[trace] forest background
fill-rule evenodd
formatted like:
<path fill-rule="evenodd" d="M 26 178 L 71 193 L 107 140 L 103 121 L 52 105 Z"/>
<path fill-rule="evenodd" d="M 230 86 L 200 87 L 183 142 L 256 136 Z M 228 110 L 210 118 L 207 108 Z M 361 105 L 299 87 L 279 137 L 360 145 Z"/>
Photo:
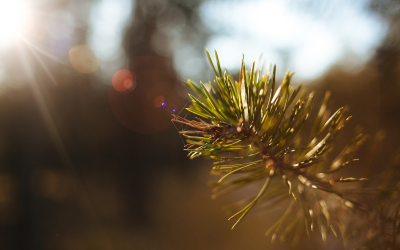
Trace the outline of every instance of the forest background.
<path fill-rule="evenodd" d="M 400 152 L 400 4 L 392 0 L 374 1 L 286 1 L 114 0 L 22 1 L 0 25 L 0 245 L 2 249 L 263 249 L 287 249 L 290 244 L 278 242 L 271 246 L 264 233 L 281 211 L 280 205 L 270 211 L 254 211 L 236 230 L 230 231 L 231 224 L 221 208 L 237 199 L 235 195 L 212 200 L 207 181 L 216 177 L 210 177 L 211 163 L 206 160 L 190 161 L 183 150 L 183 142 L 171 120 L 171 113 L 179 113 L 189 101 L 181 79 L 208 82 L 213 79 L 213 71 L 208 65 L 205 48 L 218 50 L 222 66 L 233 73 L 238 72 L 243 52 L 248 66 L 262 55 L 266 63 L 276 63 L 278 79 L 282 79 L 287 68 L 296 73 L 293 78 L 294 84 L 302 84 L 308 91 L 316 90 L 316 103 L 320 102 L 328 89 L 332 93 L 331 110 L 348 105 L 353 118 L 342 138 L 344 143 L 361 125 L 370 138 L 356 155 L 361 160 L 347 169 L 349 175 L 367 173 L 370 179 L 380 174 Z M 305 249 L 316 248 L 342 249 L 343 242 L 330 237 L 328 246 L 316 237 L 310 241 L 304 237 L 300 245 Z M 18 36 L 7 31 L 11 27 L 18 30 Z"/>

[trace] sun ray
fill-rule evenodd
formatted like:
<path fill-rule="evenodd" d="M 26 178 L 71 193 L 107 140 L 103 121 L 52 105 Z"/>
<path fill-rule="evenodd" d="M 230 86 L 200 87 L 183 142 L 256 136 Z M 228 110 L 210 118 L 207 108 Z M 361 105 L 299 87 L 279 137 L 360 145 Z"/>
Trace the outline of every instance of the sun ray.
<path fill-rule="evenodd" d="M 110 238 L 110 234 L 104 224 L 100 220 L 96 212 L 95 207 L 91 200 L 90 201 L 89 196 L 84 187 L 76 171 L 73 163 L 66 148 L 60 135 L 56 125 L 51 115 L 43 95 L 39 86 L 34 76 L 33 68 L 29 64 L 29 60 L 27 51 L 23 51 L 23 44 L 19 43 L 18 50 L 20 59 L 22 63 L 23 70 L 28 78 L 29 86 L 31 89 L 36 103 L 38 107 L 50 136 L 59 155 L 60 159 L 64 166 L 72 177 L 76 186 L 81 194 L 84 198 L 84 205 L 86 210 L 90 216 L 91 223 L 93 223 L 101 228 L 104 238 L 105 242 L 109 247 L 110 249 L 114 249 L 113 244 Z"/>
<path fill-rule="evenodd" d="M 54 56 L 50 53 L 46 51 L 38 46 L 34 44 L 25 38 L 21 36 L 21 40 L 25 42 L 31 49 L 35 49 L 36 51 L 49 58 L 63 65 L 68 66 L 70 65 L 65 62 L 64 62 L 58 58 Z"/>
<path fill-rule="evenodd" d="M 33 54 L 36 59 L 45 71 L 56 86 L 58 86 L 58 84 L 56 80 L 53 76 L 49 69 L 48 68 L 40 57 L 34 49 L 28 45 L 28 47 Z"/>

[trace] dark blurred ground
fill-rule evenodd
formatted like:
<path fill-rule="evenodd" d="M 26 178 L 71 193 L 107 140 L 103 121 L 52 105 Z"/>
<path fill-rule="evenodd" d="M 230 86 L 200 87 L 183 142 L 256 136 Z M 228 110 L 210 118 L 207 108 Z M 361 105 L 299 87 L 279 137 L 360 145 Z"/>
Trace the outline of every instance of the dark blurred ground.
<path fill-rule="evenodd" d="M 172 108 L 179 112 L 187 102 L 183 94 L 185 90 L 168 54 L 160 55 L 160 46 L 167 46 L 171 39 L 168 35 L 159 36 L 156 50 L 153 39 L 156 29 L 158 1 L 137 0 L 133 5 L 134 17 L 126 29 L 123 42 L 127 60 L 126 67 L 131 73 L 136 86 L 134 91 L 116 91 L 111 79 L 95 73 L 80 73 L 47 57 L 41 59 L 47 70 L 34 60 L 34 54 L 25 48 L 21 52 L 27 56 L 24 62 L 17 59 L 18 49 L 2 52 L 2 57 L 13 77 L 7 81 L 26 84 L 21 87 L 7 90 L 0 98 L 0 249 L 75 249 L 289 249 L 291 244 L 279 243 L 271 246 L 263 234 L 279 212 L 279 207 L 267 212 L 259 211 L 248 217 L 242 225 L 233 231 L 221 208 L 234 200 L 234 196 L 211 201 L 210 190 L 206 185 L 210 168 L 206 160 L 189 161 L 183 149 L 183 142 L 170 122 Z M 384 131 L 386 136 L 378 154 L 379 158 L 373 159 L 370 175 L 380 173 L 399 147 L 400 133 L 400 70 L 399 5 L 393 1 L 372 1 L 369 7 L 387 21 L 390 28 L 371 60 L 359 72 L 351 73 L 335 66 L 321 77 L 306 84 L 308 90 L 317 90 L 316 104 L 322 99 L 326 89 L 333 93 L 332 110 L 349 104 L 353 119 L 342 141 L 349 138 L 359 123 L 372 138 L 359 153 L 359 158 L 367 160 L 377 131 Z M 186 29 L 179 35 L 203 51 L 211 32 L 198 25 L 197 7 L 202 1 L 187 1 L 170 0 L 167 8 L 179 9 L 186 17 Z M 323 245 L 318 239 L 310 243 L 306 239 L 299 245 L 304 249 L 321 249 Z M 85 44 L 88 28 L 82 25 L 75 44 Z M 342 249 L 342 243 L 333 238 L 325 249 Z M 59 1 L 48 8 L 61 9 L 74 1 Z M 160 109 L 160 104 L 154 101 L 161 95 L 170 109 Z M 19 76 L 27 73 L 24 63 L 30 65 L 31 76 L 18 81 Z M 354 174 L 366 164 L 362 161 L 349 169 Z M 211 71 L 207 70 L 205 80 L 210 80 Z"/>

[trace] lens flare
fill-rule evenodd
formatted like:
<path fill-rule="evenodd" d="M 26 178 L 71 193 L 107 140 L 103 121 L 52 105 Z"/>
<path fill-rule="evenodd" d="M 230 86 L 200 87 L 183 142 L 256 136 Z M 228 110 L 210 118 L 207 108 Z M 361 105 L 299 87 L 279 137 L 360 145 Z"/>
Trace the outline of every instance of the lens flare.
<path fill-rule="evenodd" d="M 124 69 L 120 69 L 122 70 L 119 70 L 113 75 L 112 80 L 112 84 L 115 90 L 122 92 L 129 90 L 133 90 L 136 86 L 136 79 L 135 74 L 133 74 L 128 70 Z"/>
<path fill-rule="evenodd" d="M 117 120 L 124 126 L 129 129 L 138 133 L 147 134 L 153 134 L 164 130 L 171 126 L 171 110 L 176 109 L 177 114 L 184 106 L 187 101 L 186 98 L 182 98 L 179 93 L 183 91 L 183 86 L 177 85 L 173 65 L 168 61 L 161 57 L 147 56 L 132 58 L 129 62 L 129 69 L 133 76 L 133 84 L 137 84 L 134 91 L 119 92 L 113 87 L 109 87 L 109 102 L 112 112 Z M 162 108 L 163 103 L 167 103 L 166 107 Z M 124 84 L 128 85 L 129 81 Z"/>
<path fill-rule="evenodd" d="M 165 107 L 166 105 L 166 103 L 164 101 L 162 104 L 162 107 Z"/>
<path fill-rule="evenodd" d="M 124 79 L 123 86 L 127 89 L 129 89 L 133 87 L 133 81 L 130 79 L 126 79 L 125 81 Z"/>
<path fill-rule="evenodd" d="M 154 100 L 154 106 L 158 108 L 161 107 L 165 107 L 163 106 L 165 102 L 164 101 L 164 97 L 160 95 L 161 96 L 157 96 Z"/>

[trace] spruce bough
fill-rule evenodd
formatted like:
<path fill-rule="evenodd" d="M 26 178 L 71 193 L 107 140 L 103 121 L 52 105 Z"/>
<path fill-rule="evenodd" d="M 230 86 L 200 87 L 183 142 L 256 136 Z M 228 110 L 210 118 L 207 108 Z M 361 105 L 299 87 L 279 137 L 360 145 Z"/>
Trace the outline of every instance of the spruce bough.
<path fill-rule="evenodd" d="M 211 174 L 222 176 L 214 185 L 212 199 L 259 181 L 263 183 L 258 192 L 253 194 L 249 198 L 229 206 L 228 210 L 237 209 L 229 219 L 237 219 L 232 228 L 233 230 L 255 206 L 275 206 L 279 202 L 288 205 L 281 218 L 265 233 L 272 236 L 272 242 L 279 236 L 283 240 L 289 235 L 299 235 L 304 231 L 309 235 L 317 226 L 325 242 L 330 231 L 339 238 L 338 230 L 342 229 L 340 218 L 335 212 L 339 208 L 364 210 L 360 206 L 335 187 L 340 182 L 354 182 L 367 180 L 365 178 L 337 177 L 338 171 L 357 159 L 353 158 L 354 153 L 367 137 L 361 133 L 356 135 L 341 151 L 335 158 L 329 155 L 336 139 L 350 119 L 347 108 L 341 108 L 329 116 L 327 107 L 330 96 L 329 91 L 320 105 L 318 114 L 313 121 L 309 121 L 312 107 L 314 93 L 306 94 L 301 91 L 301 85 L 294 89 L 290 85 L 293 74 L 287 71 L 280 86 L 276 88 L 276 66 L 270 68 L 265 74 L 253 64 L 248 70 L 242 60 L 239 78 L 236 80 L 222 70 L 216 50 L 216 67 L 207 51 L 208 58 L 217 79 L 209 83 L 209 90 L 201 81 L 199 86 L 188 79 L 187 86 L 195 92 L 197 96 L 190 95 L 193 106 L 186 109 L 197 116 L 193 121 L 174 115 L 172 121 L 189 126 L 192 130 L 179 131 L 186 139 L 185 149 L 191 159 L 202 156 L 208 156 L 214 160 Z M 307 122 L 313 123 L 309 131 L 301 131 Z"/>

